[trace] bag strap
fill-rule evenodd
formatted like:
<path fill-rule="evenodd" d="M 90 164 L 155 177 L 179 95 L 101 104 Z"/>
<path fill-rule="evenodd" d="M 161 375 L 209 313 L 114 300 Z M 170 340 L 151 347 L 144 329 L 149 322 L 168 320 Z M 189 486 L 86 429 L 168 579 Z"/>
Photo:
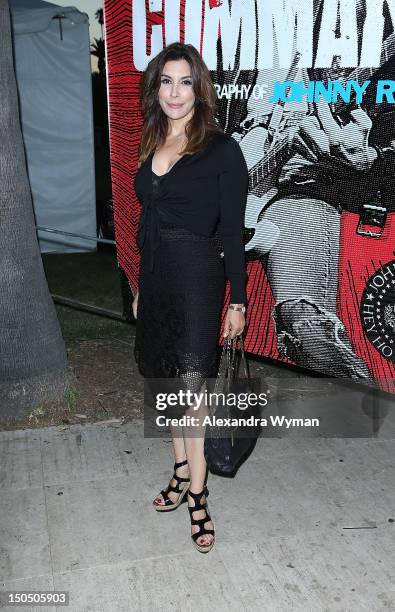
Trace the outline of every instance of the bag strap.
<path fill-rule="evenodd" d="M 225 377 L 229 378 L 229 372 L 231 363 L 230 350 L 230 344 L 229 339 L 230 341 L 229 335 L 224 343 L 221 356 L 214 390 L 217 394 L 219 390 L 218 388 L 220 384 Z M 228 383 L 227 383 L 229 388 L 229 381 Z"/>
<path fill-rule="evenodd" d="M 237 374 L 236 369 L 236 352 L 237 340 L 240 340 L 241 357 L 237 371 L 240 367 L 241 362 L 243 366 L 245 378 L 250 379 L 248 363 L 245 355 L 243 339 L 241 335 L 237 336 L 233 339 L 228 335 L 223 345 L 219 366 L 214 388 L 214 392 L 217 393 L 224 391 L 224 389 L 219 389 L 220 385 L 227 387 L 224 392 L 229 393 L 232 378 Z M 210 411 L 213 415 L 216 412 L 210 407 Z M 224 385 L 222 384 L 224 380 Z"/>
<path fill-rule="evenodd" d="M 243 365 L 245 376 L 246 378 L 250 378 L 250 376 L 248 362 L 245 355 L 244 348 L 244 342 L 242 337 L 241 335 L 237 337 L 240 339 L 241 357 L 241 362 Z"/>
<path fill-rule="evenodd" d="M 218 387 L 222 379 L 223 378 L 227 379 L 227 385 L 228 391 L 230 386 L 231 378 L 235 377 L 240 366 L 242 363 L 245 377 L 249 379 L 250 377 L 248 363 L 245 355 L 243 337 L 240 335 L 232 339 L 228 335 L 224 343 L 221 355 L 218 371 L 215 387 L 215 391 L 218 391 Z M 238 339 L 240 343 L 241 356 L 239 366 L 236 372 L 236 348 Z"/>
<path fill-rule="evenodd" d="M 244 344 L 243 339 L 241 335 L 234 338 L 231 342 L 232 345 L 231 350 L 231 359 L 229 372 L 231 377 L 237 376 L 241 363 L 243 366 L 245 378 L 250 378 L 248 363 L 245 355 L 244 348 Z M 236 370 L 236 362 L 237 364 L 236 355 L 237 340 L 240 340 L 240 345 L 241 355 L 240 360 L 238 364 L 238 368 Z"/>

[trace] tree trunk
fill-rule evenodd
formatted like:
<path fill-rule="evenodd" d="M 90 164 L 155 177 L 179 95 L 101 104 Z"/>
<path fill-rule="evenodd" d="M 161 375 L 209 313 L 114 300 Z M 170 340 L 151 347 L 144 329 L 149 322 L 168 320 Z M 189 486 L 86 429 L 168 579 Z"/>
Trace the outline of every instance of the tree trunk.
<path fill-rule="evenodd" d="M 70 380 L 67 364 L 67 356 L 55 309 L 47 284 L 36 233 L 32 200 L 27 171 L 19 114 L 17 91 L 13 62 L 10 17 L 8 0 L 0 0 L 0 301 L 0 418 L 14 418 L 43 401 L 59 398 Z"/>

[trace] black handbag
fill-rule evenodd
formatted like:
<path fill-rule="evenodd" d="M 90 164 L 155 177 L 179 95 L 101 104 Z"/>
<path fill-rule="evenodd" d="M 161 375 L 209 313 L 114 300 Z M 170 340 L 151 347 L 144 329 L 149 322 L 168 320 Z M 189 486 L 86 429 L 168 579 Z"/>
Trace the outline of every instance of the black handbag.
<path fill-rule="evenodd" d="M 214 423 L 206 426 L 204 446 L 204 453 L 209 470 L 214 474 L 227 477 L 234 477 L 238 469 L 254 448 L 257 439 L 261 433 L 262 427 L 260 423 L 261 413 L 259 406 L 247 404 L 247 408 L 242 410 L 237 406 L 230 405 L 229 398 L 237 398 L 243 394 L 243 398 L 251 393 L 259 394 L 262 384 L 262 380 L 258 378 L 252 379 L 249 374 L 248 363 L 245 356 L 242 336 L 238 336 L 233 340 L 228 336 L 224 344 L 221 356 L 217 378 L 215 380 L 214 393 L 223 394 L 224 401 L 210 405 L 210 418 L 215 417 Z M 220 419 L 238 419 L 248 420 L 251 424 L 217 425 Z M 240 342 L 241 353 L 236 354 L 236 346 L 238 338 Z M 242 365 L 242 374 L 240 374 L 240 365 Z"/>

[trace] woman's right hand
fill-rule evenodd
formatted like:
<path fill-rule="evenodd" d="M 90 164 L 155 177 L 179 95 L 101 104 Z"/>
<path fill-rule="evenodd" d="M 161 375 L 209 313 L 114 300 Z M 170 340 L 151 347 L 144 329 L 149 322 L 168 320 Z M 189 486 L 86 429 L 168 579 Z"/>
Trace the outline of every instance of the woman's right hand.
<path fill-rule="evenodd" d="M 135 319 L 137 320 L 137 316 L 138 300 L 139 294 L 138 289 L 133 300 L 132 305 L 132 312 Z"/>

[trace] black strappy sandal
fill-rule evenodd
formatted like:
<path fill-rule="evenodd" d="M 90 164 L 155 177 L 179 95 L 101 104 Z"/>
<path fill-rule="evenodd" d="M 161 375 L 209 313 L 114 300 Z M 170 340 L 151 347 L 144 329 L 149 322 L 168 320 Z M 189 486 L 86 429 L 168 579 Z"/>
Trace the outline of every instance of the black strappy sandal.
<path fill-rule="evenodd" d="M 179 507 L 180 504 L 187 501 L 187 492 L 189 488 L 190 482 L 190 478 L 183 478 L 176 475 L 176 470 L 180 467 L 188 463 L 189 462 L 186 460 L 174 464 L 174 472 L 173 477 L 178 483 L 174 486 L 169 483 L 168 487 L 160 492 L 164 500 L 164 504 L 155 503 L 155 499 L 153 502 L 154 508 L 158 511 L 170 511 L 174 510 Z M 167 492 L 172 491 L 180 495 L 175 503 L 169 497 Z M 188 483 L 180 489 L 180 483 L 185 482 Z"/>
<path fill-rule="evenodd" d="M 213 547 L 215 539 L 215 531 L 212 529 L 205 529 L 204 524 L 212 519 L 208 511 L 207 500 L 203 505 L 201 502 L 201 497 L 205 494 L 207 498 L 209 492 L 206 485 L 200 493 L 192 493 L 189 489 L 188 493 L 194 501 L 194 506 L 188 508 L 192 525 L 199 525 L 199 531 L 191 535 L 193 543 L 197 550 L 204 553 L 208 552 Z M 205 534 L 212 534 L 213 538 L 210 544 L 198 544 L 196 539 Z M 192 513 L 199 510 L 204 510 L 207 516 L 200 519 L 194 519 Z"/>

